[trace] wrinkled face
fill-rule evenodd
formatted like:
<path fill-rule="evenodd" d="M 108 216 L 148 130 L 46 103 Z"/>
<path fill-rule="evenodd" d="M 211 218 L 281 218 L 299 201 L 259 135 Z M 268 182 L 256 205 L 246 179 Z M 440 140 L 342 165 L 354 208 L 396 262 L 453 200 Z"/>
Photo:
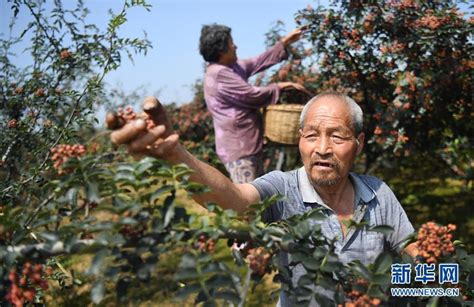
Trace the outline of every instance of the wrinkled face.
<path fill-rule="evenodd" d="M 223 64 L 224 65 L 233 65 L 237 60 L 237 55 L 236 53 L 237 47 L 233 42 L 232 38 L 230 38 L 228 42 L 227 51 L 224 53 L 222 53 L 219 59 L 219 63 Z"/>
<path fill-rule="evenodd" d="M 299 144 L 300 153 L 307 173 L 314 186 L 334 186 L 341 182 L 341 179 L 347 178 L 356 156 L 361 150 L 363 145 L 364 137 L 363 132 L 356 137 L 354 129 L 351 123 L 351 119 L 350 110 L 339 98 L 335 97 L 326 96 L 313 103 L 307 113 L 303 127 L 300 131 L 301 136 Z"/>

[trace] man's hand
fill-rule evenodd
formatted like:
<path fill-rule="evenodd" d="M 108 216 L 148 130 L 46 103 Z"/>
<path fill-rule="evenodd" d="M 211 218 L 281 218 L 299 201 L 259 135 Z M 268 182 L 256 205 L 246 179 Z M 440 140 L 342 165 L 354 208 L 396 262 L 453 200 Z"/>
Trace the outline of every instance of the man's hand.
<path fill-rule="evenodd" d="M 300 27 L 293 30 L 291 32 L 281 39 L 281 41 L 284 45 L 286 47 L 300 39 L 302 34 L 304 30 L 304 27 Z"/>
<path fill-rule="evenodd" d="M 168 160 L 173 158 L 175 148 L 178 143 L 179 139 L 178 135 L 173 132 L 172 126 L 162 105 L 155 97 L 147 97 L 143 103 L 143 107 L 144 113 L 140 114 L 137 119 L 131 121 L 126 123 L 113 113 L 108 113 L 106 122 L 109 129 L 115 129 L 111 134 L 112 142 L 119 145 L 123 144 L 127 145 L 129 153 L 137 159 L 145 155 L 161 158 Z M 146 120 L 151 120 L 153 124 L 147 128 Z"/>

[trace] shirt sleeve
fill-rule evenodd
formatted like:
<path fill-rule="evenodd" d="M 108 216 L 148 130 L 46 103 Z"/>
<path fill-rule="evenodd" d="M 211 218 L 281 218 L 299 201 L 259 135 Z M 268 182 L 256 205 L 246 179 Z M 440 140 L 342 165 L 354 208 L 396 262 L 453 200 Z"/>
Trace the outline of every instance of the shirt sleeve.
<path fill-rule="evenodd" d="M 271 84 L 267 86 L 260 87 L 251 85 L 244 80 L 237 74 L 230 69 L 222 69 L 218 74 L 216 79 L 218 83 L 218 95 L 221 96 L 222 101 L 228 102 L 229 104 L 241 107 L 257 109 L 271 104 L 275 104 L 279 100 L 280 90 L 276 84 Z"/>
<path fill-rule="evenodd" d="M 280 41 L 263 53 L 255 57 L 238 61 L 239 64 L 242 68 L 247 78 L 272 66 L 288 58 L 288 54 L 283 44 Z"/>
<path fill-rule="evenodd" d="M 387 237 L 390 248 L 396 250 L 400 252 L 401 247 L 400 244 L 404 242 L 410 235 L 414 233 L 414 229 L 405 211 L 396 197 L 390 188 L 384 183 L 383 183 L 379 192 L 377 193 L 379 197 L 379 201 L 384 201 L 386 204 L 385 210 L 386 214 L 386 219 L 387 225 L 391 226 L 395 229 Z"/>
<path fill-rule="evenodd" d="M 284 180 L 284 173 L 280 171 L 273 171 L 254 180 L 251 184 L 256 188 L 259 193 L 261 202 L 268 198 L 274 195 L 285 195 L 284 188 L 285 183 Z M 264 212 L 262 217 L 264 221 L 269 223 L 276 221 L 281 220 L 283 215 L 283 203 L 285 203 L 281 200 L 273 204 L 268 208 Z"/>

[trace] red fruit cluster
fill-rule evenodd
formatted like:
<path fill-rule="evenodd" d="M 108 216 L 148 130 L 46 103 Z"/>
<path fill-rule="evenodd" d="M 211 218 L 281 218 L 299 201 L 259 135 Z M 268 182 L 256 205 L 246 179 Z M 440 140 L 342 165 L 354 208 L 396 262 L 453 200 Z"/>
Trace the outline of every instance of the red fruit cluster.
<path fill-rule="evenodd" d="M 378 306 L 381 304 L 381 300 L 378 298 L 372 298 L 365 294 L 361 294 L 361 295 L 348 302 L 346 302 L 344 306 L 347 307 L 359 307 L 374 306 Z M 358 291 L 354 291 L 352 292 L 356 292 Z"/>
<path fill-rule="evenodd" d="M 347 298 L 350 300 L 344 304 L 345 307 L 359 307 L 372 306 L 376 306 L 380 305 L 382 301 L 378 298 L 372 298 L 366 294 L 360 292 L 355 290 L 351 290 L 348 294 L 347 292 Z M 360 279 L 356 281 L 356 285 L 357 284 L 365 286 L 368 286 L 368 282 L 364 279 Z"/>
<path fill-rule="evenodd" d="M 248 250 L 248 254 L 246 258 L 246 259 L 249 264 L 250 268 L 253 272 L 253 273 L 257 275 L 262 276 L 266 273 L 267 269 L 267 267 L 271 258 L 271 254 L 265 251 L 266 250 L 262 247 L 256 247 L 258 248 L 253 248 Z"/>
<path fill-rule="evenodd" d="M 422 28 L 430 28 L 431 30 L 435 30 L 441 26 L 447 24 L 455 24 L 459 23 L 459 19 L 463 20 L 462 19 L 462 15 L 458 15 L 456 12 L 452 12 L 456 15 L 452 16 L 448 16 L 440 17 L 434 15 L 432 10 L 427 10 L 426 12 L 427 14 L 414 22 L 414 27 L 417 28 L 421 27 Z"/>
<path fill-rule="evenodd" d="M 211 129 L 212 125 L 212 120 L 210 114 L 202 103 L 193 102 L 193 103 L 186 104 L 175 110 L 171 110 L 173 111 L 168 113 L 171 114 L 171 123 L 179 129 L 179 133 L 186 139 L 201 139 L 200 134 L 206 135 L 209 134 L 208 130 L 204 130 L 207 128 Z"/>
<path fill-rule="evenodd" d="M 403 0 L 399 1 L 393 1 L 389 2 L 392 7 L 398 8 L 401 10 L 402 10 L 410 8 L 418 8 L 418 6 L 417 1 L 413 0 Z"/>
<path fill-rule="evenodd" d="M 203 252 L 212 253 L 215 251 L 215 241 L 211 239 L 207 239 L 205 235 L 200 235 L 198 240 L 195 245 L 198 250 Z"/>
<path fill-rule="evenodd" d="M 439 258 L 439 257 L 448 255 L 454 251 L 454 246 L 452 242 L 452 234 L 450 233 L 456 229 L 456 225 L 452 224 L 448 224 L 448 226 L 444 226 L 438 225 L 433 222 L 428 222 L 422 225 L 418 233 L 418 239 L 416 243 L 419 251 L 419 256 L 423 257 L 427 263 L 437 263 Z"/>
<path fill-rule="evenodd" d="M 14 89 L 15 93 L 15 94 L 19 95 L 23 94 L 24 90 L 24 88 L 22 87 L 18 87 Z"/>
<path fill-rule="evenodd" d="M 67 58 L 71 57 L 72 53 L 67 49 L 63 49 L 60 53 L 60 59 L 63 60 L 67 59 Z"/>
<path fill-rule="evenodd" d="M 8 127 L 9 128 L 14 129 L 12 128 L 16 128 L 18 123 L 16 119 L 13 119 L 9 120 L 7 125 Z"/>
<path fill-rule="evenodd" d="M 11 269 L 9 275 L 9 279 L 11 283 L 6 299 L 14 305 L 18 307 L 23 305 L 28 302 L 33 303 L 36 293 L 36 287 L 40 287 L 44 290 L 48 289 L 48 284 L 43 275 L 49 276 L 52 275 L 52 268 L 49 267 L 44 270 L 43 264 L 38 264 L 32 265 L 29 261 L 23 264 L 21 275 L 15 268 Z"/>
<path fill-rule="evenodd" d="M 39 88 L 35 91 L 35 95 L 39 97 L 44 97 L 46 93 L 44 89 L 43 88 Z"/>
<path fill-rule="evenodd" d="M 80 144 L 69 145 L 65 144 L 60 144 L 50 150 L 52 154 L 53 154 L 51 158 L 54 163 L 53 166 L 58 172 L 59 174 L 63 174 L 67 172 L 67 170 L 63 169 L 62 166 L 69 158 L 79 158 L 85 154 L 86 152 L 85 146 Z"/>
<path fill-rule="evenodd" d="M 124 109 L 122 108 L 118 108 L 117 115 L 120 118 L 126 123 L 131 121 L 137 119 L 137 115 L 133 110 L 132 106 L 128 106 Z M 147 129 L 149 130 L 155 128 L 156 126 L 152 119 L 147 116 L 149 115 L 146 115 L 145 121 Z"/>

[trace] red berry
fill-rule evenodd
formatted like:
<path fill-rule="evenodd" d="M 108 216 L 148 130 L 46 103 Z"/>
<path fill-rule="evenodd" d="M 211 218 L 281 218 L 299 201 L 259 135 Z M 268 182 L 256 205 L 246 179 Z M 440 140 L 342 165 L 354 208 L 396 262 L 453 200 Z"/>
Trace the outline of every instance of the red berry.
<path fill-rule="evenodd" d="M 36 292 L 34 289 L 27 289 L 23 292 L 23 296 L 25 299 L 26 300 L 30 302 L 33 302 L 34 298 L 35 298 Z"/>
<path fill-rule="evenodd" d="M 25 286 L 27 285 L 27 281 L 26 277 L 22 277 L 19 282 L 20 287 L 21 286 Z"/>
<path fill-rule="evenodd" d="M 17 127 L 18 123 L 16 119 L 13 119 L 9 120 L 7 124 L 8 128 L 12 129 Z"/>

